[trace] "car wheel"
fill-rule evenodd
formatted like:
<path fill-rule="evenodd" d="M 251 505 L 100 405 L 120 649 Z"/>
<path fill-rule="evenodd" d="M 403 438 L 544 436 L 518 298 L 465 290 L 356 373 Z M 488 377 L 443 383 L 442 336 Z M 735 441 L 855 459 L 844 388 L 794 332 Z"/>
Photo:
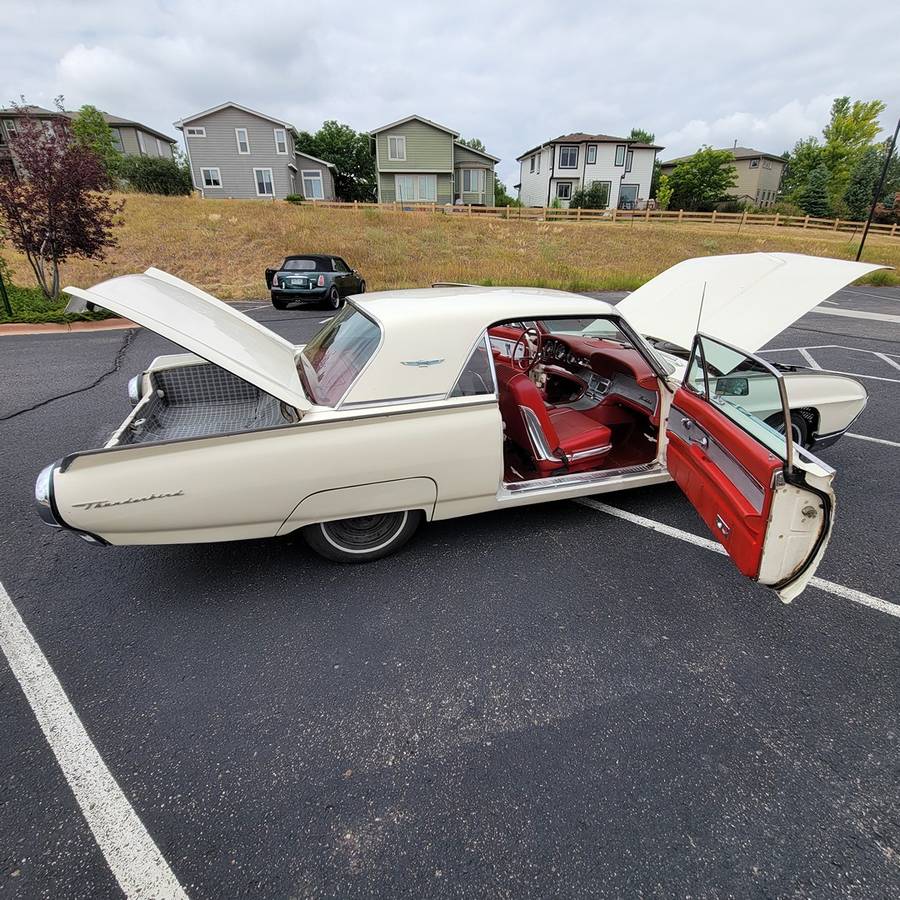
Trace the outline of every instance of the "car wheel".
<path fill-rule="evenodd" d="M 330 309 L 335 310 L 339 309 L 341 305 L 341 299 L 340 294 L 336 286 L 332 286 L 327 295 L 327 302 Z"/>
<path fill-rule="evenodd" d="M 806 420 L 798 413 L 792 411 L 791 416 L 791 420 L 792 438 L 794 443 L 802 447 L 807 448 L 808 444 L 808 426 Z M 785 430 L 784 419 L 780 413 L 767 418 L 766 423 L 783 434 Z"/>
<path fill-rule="evenodd" d="M 364 280 L 360 280 L 359 285 L 358 293 L 363 295 L 366 291 L 366 283 Z"/>
<path fill-rule="evenodd" d="M 271 295 L 271 300 L 273 307 L 277 309 L 282 310 L 286 309 L 289 303 L 289 300 L 282 298 L 273 293 Z"/>
<path fill-rule="evenodd" d="M 419 509 L 351 518 L 306 526 L 303 530 L 303 536 L 310 548 L 320 555 L 330 560 L 347 563 L 360 563 L 376 560 L 391 554 L 406 544 L 421 522 L 423 514 Z"/>

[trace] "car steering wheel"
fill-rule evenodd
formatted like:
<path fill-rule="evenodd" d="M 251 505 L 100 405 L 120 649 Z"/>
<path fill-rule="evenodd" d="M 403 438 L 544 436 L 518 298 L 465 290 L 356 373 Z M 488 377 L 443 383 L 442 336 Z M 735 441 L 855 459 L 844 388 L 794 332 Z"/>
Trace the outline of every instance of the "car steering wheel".
<path fill-rule="evenodd" d="M 512 364 L 514 368 L 524 373 L 530 372 L 541 358 L 542 334 L 536 327 L 532 326 L 524 330 L 514 345 L 512 352 Z M 520 344 L 522 348 L 522 357 L 518 358 L 518 352 Z M 531 337 L 534 343 L 534 347 L 525 339 Z"/>

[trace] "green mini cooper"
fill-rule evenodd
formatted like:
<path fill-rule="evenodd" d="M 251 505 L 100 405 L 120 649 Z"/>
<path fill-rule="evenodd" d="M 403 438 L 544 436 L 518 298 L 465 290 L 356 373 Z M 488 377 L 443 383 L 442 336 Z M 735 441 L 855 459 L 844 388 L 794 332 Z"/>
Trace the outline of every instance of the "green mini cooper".
<path fill-rule="evenodd" d="M 265 272 L 266 284 L 270 291 L 273 306 L 278 309 L 286 309 L 291 302 L 324 301 L 330 309 L 339 309 L 346 296 L 365 293 L 366 283 L 358 271 L 352 268 L 340 257 L 328 255 L 297 255 L 286 257 L 277 269 L 268 268 Z"/>

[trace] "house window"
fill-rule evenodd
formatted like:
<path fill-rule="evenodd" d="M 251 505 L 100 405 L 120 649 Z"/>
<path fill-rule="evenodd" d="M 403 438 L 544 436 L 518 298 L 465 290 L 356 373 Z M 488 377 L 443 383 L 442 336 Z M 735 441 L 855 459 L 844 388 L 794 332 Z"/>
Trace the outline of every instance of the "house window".
<path fill-rule="evenodd" d="M 561 146 L 559 152 L 559 168 L 577 168 L 578 162 L 578 146 Z"/>
<path fill-rule="evenodd" d="M 533 173 L 535 172 L 536 158 L 537 157 L 533 155 L 530 159 L 530 172 Z"/>
<path fill-rule="evenodd" d="M 468 193 L 484 193 L 484 170 L 480 169 L 462 169 L 463 183 L 463 192 Z"/>
<path fill-rule="evenodd" d="M 764 159 L 762 163 L 762 167 L 766 169 L 771 169 L 772 167 L 772 161 L 770 160 Z"/>
<path fill-rule="evenodd" d="M 633 163 L 633 150 L 628 150 L 626 154 L 626 162 L 625 171 L 626 173 L 631 172 Z"/>
<path fill-rule="evenodd" d="M 248 134 L 248 130 L 245 128 L 236 128 L 235 132 L 237 147 L 237 152 L 241 155 L 250 155 L 250 147 Z"/>
<path fill-rule="evenodd" d="M 280 155 L 288 155 L 288 149 L 286 129 L 282 128 L 276 128 L 274 131 L 274 135 L 276 152 Z"/>
<path fill-rule="evenodd" d="M 186 127 L 185 132 L 186 136 L 191 137 L 195 137 L 206 138 L 206 132 L 205 127 Z"/>
<path fill-rule="evenodd" d="M 559 200 L 569 200 L 571 197 L 571 190 L 572 186 L 571 182 L 558 182 L 557 185 L 556 195 Z"/>
<path fill-rule="evenodd" d="M 607 181 L 592 181 L 590 186 L 593 188 L 599 185 L 602 193 L 602 202 L 603 208 L 609 208 L 609 203 L 611 188 L 611 182 Z"/>
<path fill-rule="evenodd" d="M 760 163 L 759 159 L 752 159 L 749 163 L 749 168 L 753 169 L 759 167 L 759 163 Z"/>
<path fill-rule="evenodd" d="M 303 170 L 302 174 L 303 191 L 305 199 L 324 200 L 324 189 L 322 173 L 320 170 Z"/>
<path fill-rule="evenodd" d="M 9 138 L 14 138 L 17 134 L 17 123 L 13 120 L 5 120 L 4 124 L 5 124 L 6 131 Z"/>
<path fill-rule="evenodd" d="M 615 152 L 615 166 L 622 166 L 625 164 L 626 154 L 626 145 L 617 145 Z"/>
<path fill-rule="evenodd" d="M 587 164 L 592 165 L 596 164 L 597 158 L 597 144 L 593 144 L 587 146 Z"/>
<path fill-rule="evenodd" d="M 542 152 L 539 152 L 536 156 L 537 161 L 536 168 L 536 173 L 540 175 L 541 165 L 541 160 Z"/>
<path fill-rule="evenodd" d="M 165 147 L 165 143 L 161 139 L 157 138 L 156 140 L 158 157 L 162 157 L 166 156 Z"/>
<path fill-rule="evenodd" d="M 273 174 L 271 168 L 257 168 L 253 169 L 257 196 L 274 196 Z"/>
<path fill-rule="evenodd" d="M 396 198 L 400 201 L 429 201 L 434 202 L 436 198 L 436 175 L 395 175 Z"/>
<path fill-rule="evenodd" d="M 6 138 L 4 130 L 1 126 L 0 128 L 0 146 L 5 146 L 7 142 L 6 143 Z"/>
<path fill-rule="evenodd" d="M 201 168 L 201 177 L 204 188 L 221 188 L 222 186 L 220 171 L 219 167 L 214 167 L 210 168 Z"/>
<path fill-rule="evenodd" d="M 143 156 L 147 155 L 145 143 L 142 131 L 136 131 L 136 132 L 140 154 Z"/>
<path fill-rule="evenodd" d="M 406 160 L 406 136 L 388 136 L 388 156 L 389 160 L 400 161 Z"/>

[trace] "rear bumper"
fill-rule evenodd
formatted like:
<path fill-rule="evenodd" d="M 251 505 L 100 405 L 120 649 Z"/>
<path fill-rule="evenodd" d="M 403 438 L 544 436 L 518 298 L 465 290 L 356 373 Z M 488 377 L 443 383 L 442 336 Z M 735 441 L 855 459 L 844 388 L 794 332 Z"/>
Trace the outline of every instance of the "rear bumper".
<path fill-rule="evenodd" d="M 302 300 L 307 299 L 309 300 L 320 299 L 326 296 L 328 288 L 317 288 L 305 290 L 297 290 L 277 288 L 271 288 L 272 295 L 281 299 L 290 300 Z"/>
<path fill-rule="evenodd" d="M 106 541 L 96 535 L 73 528 L 64 521 L 58 510 L 54 494 L 54 477 L 60 468 L 62 461 L 57 461 L 43 468 L 36 479 L 34 494 L 38 514 L 42 521 L 51 527 L 58 528 L 70 531 L 78 535 L 88 542 L 97 545 L 107 545 Z"/>
<path fill-rule="evenodd" d="M 833 445 L 846 433 L 847 429 L 843 429 L 838 431 L 827 434 L 814 436 L 810 442 L 810 449 L 815 450 L 823 449 Z"/>

